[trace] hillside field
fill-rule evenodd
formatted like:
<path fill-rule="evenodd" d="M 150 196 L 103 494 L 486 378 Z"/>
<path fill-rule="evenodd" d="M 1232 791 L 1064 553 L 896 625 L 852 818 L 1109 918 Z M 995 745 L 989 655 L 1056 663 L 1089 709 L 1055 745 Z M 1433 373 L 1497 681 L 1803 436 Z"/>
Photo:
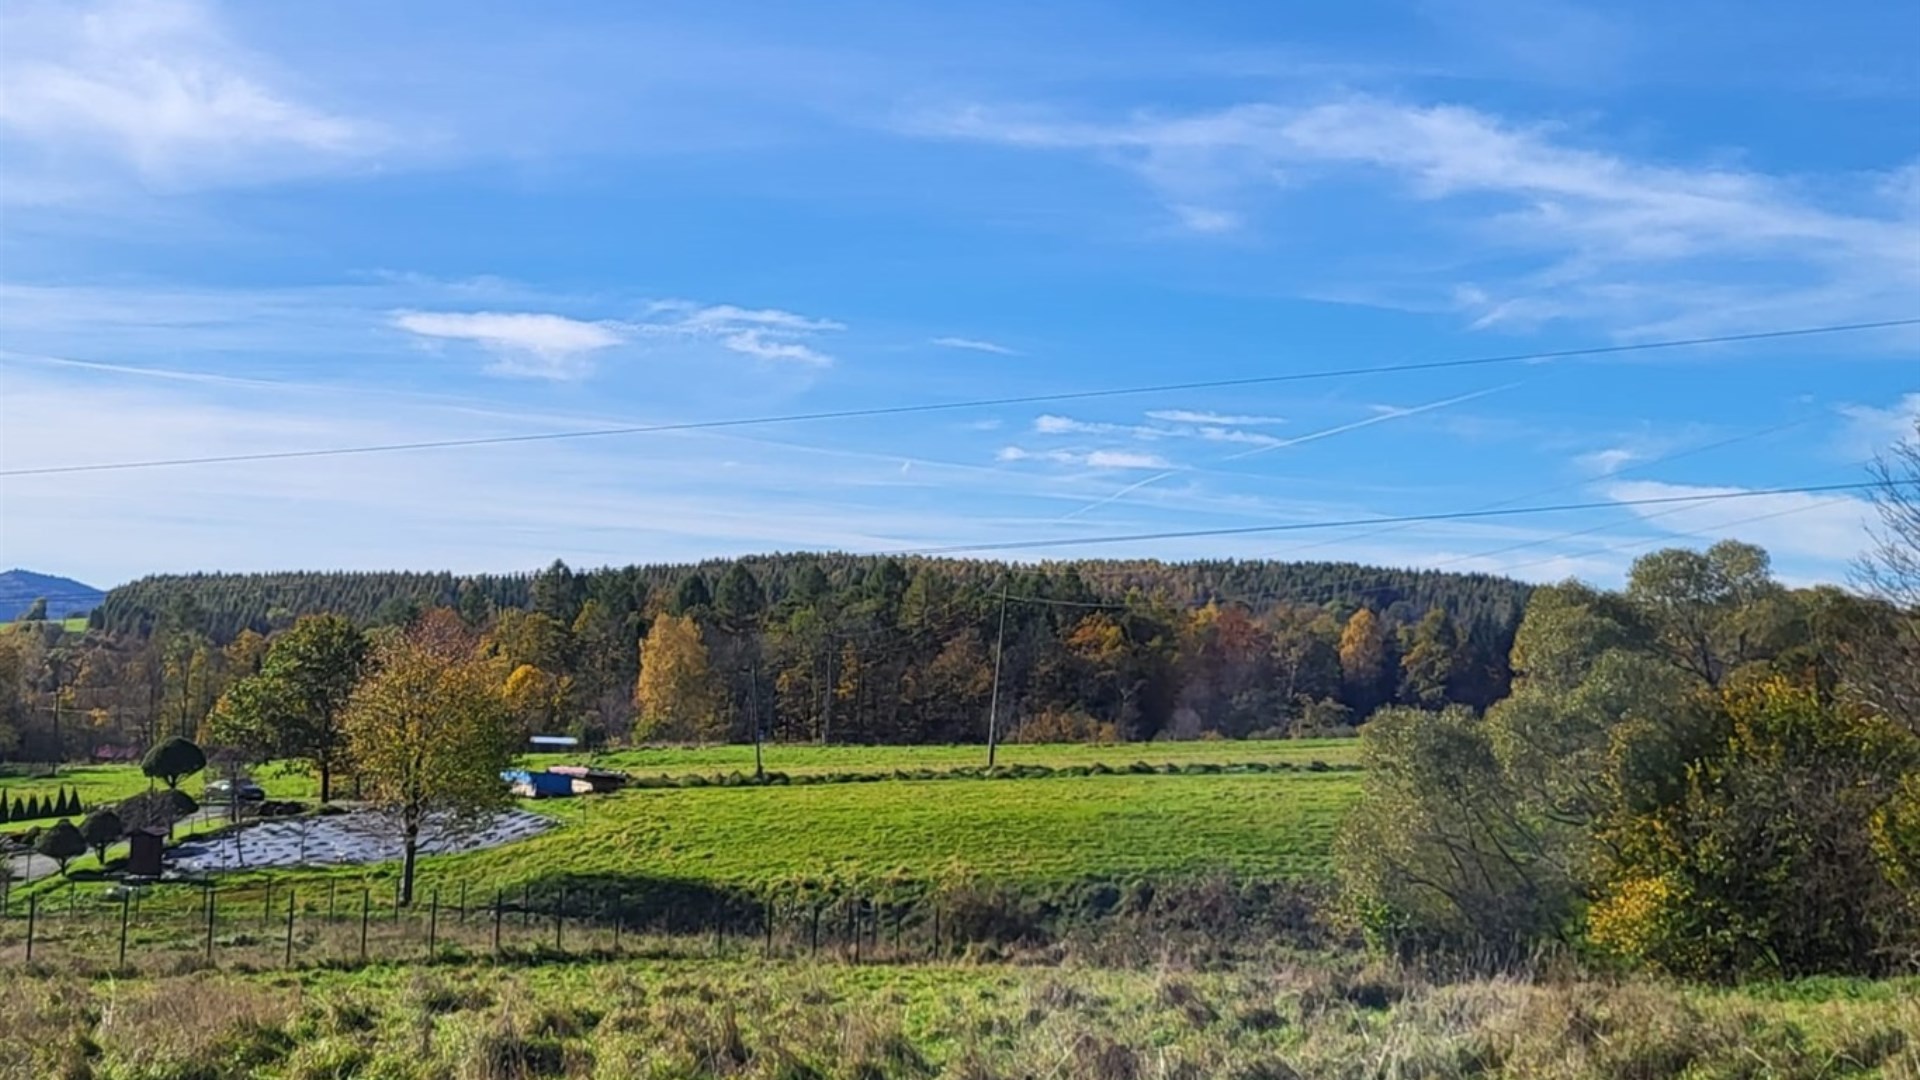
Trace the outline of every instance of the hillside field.
<path fill-rule="evenodd" d="M 1351 759 L 1352 742 L 1194 743 L 1142 746 L 1019 746 L 1006 748 L 1002 766 L 1184 768 L 1247 764 L 1276 771 L 1225 773 L 1152 771 L 1014 778 L 899 779 L 893 770 L 931 770 L 938 775 L 982 759 L 982 747 L 772 747 L 768 768 L 833 781 L 753 786 L 635 787 L 613 795 L 522 804 L 559 822 L 551 833 L 504 847 L 421 860 L 421 889 L 465 887 L 476 895 L 583 888 L 638 899 L 708 893 L 759 895 L 789 889 L 921 891 L 960 881 L 1001 884 L 1040 894 L 1085 881 L 1183 880 L 1225 873 L 1240 878 L 1318 880 L 1327 877 L 1333 834 L 1359 792 L 1361 776 L 1352 765 L 1311 763 Z M 751 771 L 751 746 L 631 751 L 599 759 L 646 776 L 712 777 Z M 91 805 L 146 789 L 148 781 L 132 766 L 84 766 L 62 770 L 57 782 L 74 786 Z M 263 874 L 295 887 L 304 881 L 391 882 L 394 864 L 228 874 L 231 889 L 260 888 Z M 312 777 L 265 768 L 258 773 L 272 798 L 312 798 Z M 48 781 L 0 777 L 0 792 L 47 790 Z M 73 865 L 83 880 L 97 864 L 90 854 Z M 106 885 L 83 881 L 82 891 L 103 891 Z M 64 887 L 47 879 L 40 890 Z M 182 786 L 197 792 L 199 777 Z"/>

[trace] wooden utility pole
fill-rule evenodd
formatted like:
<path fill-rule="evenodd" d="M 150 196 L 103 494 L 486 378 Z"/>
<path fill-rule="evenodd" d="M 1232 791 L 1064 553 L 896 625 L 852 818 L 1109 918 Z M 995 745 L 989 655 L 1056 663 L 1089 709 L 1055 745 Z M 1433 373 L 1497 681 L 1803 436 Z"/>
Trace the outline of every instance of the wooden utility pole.
<path fill-rule="evenodd" d="M 987 766 L 992 769 L 995 765 L 997 750 L 997 713 L 1003 654 L 1008 598 L 1004 588 L 1000 595 L 1000 608 L 994 656 L 994 670 L 990 701 Z"/>
<path fill-rule="evenodd" d="M 765 776 L 763 757 L 763 734 L 757 706 L 757 691 L 758 687 L 757 662 L 750 666 L 749 702 L 750 706 L 750 721 L 753 728 L 756 771 L 756 780 L 764 780 Z"/>

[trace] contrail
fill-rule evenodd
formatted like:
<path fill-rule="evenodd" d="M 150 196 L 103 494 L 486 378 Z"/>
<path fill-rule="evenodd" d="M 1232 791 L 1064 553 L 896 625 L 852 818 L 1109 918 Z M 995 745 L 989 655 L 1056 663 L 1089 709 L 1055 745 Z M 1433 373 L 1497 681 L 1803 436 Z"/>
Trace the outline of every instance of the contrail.
<path fill-rule="evenodd" d="M 1515 382 L 1409 408 L 1396 408 L 1365 419 L 1313 432 L 1296 437 L 1260 446 L 1223 457 L 1220 462 L 1240 460 L 1271 451 L 1295 446 L 1392 420 L 1432 411 L 1484 397 L 1520 386 L 1522 382 Z M 1098 500 L 1087 504 L 1058 519 L 1054 523 L 1064 523 L 1116 501 L 1155 482 L 1175 475 L 1184 470 L 1174 469 L 1151 475 Z"/>

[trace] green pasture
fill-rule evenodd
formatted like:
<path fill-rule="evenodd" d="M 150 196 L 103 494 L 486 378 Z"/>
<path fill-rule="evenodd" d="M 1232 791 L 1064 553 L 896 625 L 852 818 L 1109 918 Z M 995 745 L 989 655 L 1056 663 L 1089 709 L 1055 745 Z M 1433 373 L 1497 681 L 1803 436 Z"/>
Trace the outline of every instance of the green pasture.
<path fill-rule="evenodd" d="M 1187 877 L 1222 871 L 1261 878 L 1323 875 L 1339 818 L 1358 796 L 1360 776 L 1352 772 L 1243 774 L 1239 775 L 1112 775 L 1016 780 L 890 781 L 799 786 L 634 790 L 599 798 L 537 804 L 559 816 L 561 828 L 516 845 L 431 861 L 430 872 L 494 888 L 572 878 L 654 878 L 757 890 L 803 881 L 852 886 L 890 881 L 924 883 L 960 877 L 1043 886 L 1092 878 Z"/>
<path fill-rule="evenodd" d="M 1296 740 L 1197 741 L 1100 744 L 1003 744 L 997 749 L 997 766 L 1040 765 L 1055 767 L 1101 764 L 1117 767 L 1138 761 L 1153 763 L 1287 763 L 1304 765 L 1316 759 L 1328 764 L 1350 764 L 1358 762 L 1358 739 L 1306 739 Z M 765 768 L 794 775 L 839 772 L 881 772 L 985 766 L 985 745 L 872 746 L 793 744 L 768 744 L 764 749 Z M 754 749 L 750 744 L 620 750 L 593 755 L 569 753 L 527 755 L 528 762 L 538 765 L 585 761 L 642 775 L 661 774 L 754 772 Z"/>

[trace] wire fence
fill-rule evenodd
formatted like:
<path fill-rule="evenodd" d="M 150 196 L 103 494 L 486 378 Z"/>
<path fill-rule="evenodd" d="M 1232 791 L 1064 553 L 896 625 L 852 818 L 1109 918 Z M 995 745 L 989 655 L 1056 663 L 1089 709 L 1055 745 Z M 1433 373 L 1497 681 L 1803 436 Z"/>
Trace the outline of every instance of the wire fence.
<path fill-rule="evenodd" d="M 647 955 L 832 959 L 854 964 L 928 959 L 963 952 L 969 942 L 935 902 L 887 900 L 861 895 L 740 897 L 709 905 L 653 905 L 645 913 L 626 912 L 600 894 L 557 888 L 536 892 L 531 886 L 483 891 L 466 882 L 421 882 L 408 905 L 395 887 L 308 878 L 281 883 L 270 879 L 225 888 L 216 880 L 87 891 L 74 886 L 0 898 L 0 970 L 34 967 L 169 972 L 219 966 L 247 970 L 491 958 L 517 962 Z"/>

